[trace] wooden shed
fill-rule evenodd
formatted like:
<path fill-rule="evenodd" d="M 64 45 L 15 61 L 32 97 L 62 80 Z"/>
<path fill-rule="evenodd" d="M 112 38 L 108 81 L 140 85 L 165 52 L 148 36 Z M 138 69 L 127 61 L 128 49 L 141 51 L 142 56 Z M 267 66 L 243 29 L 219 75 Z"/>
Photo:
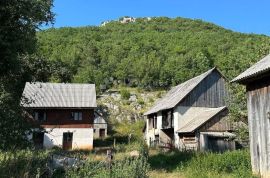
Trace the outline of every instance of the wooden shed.
<path fill-rule="evenodd" d="M 268 55 L 234 79 L 232 82 L 237 82 L 241 84 L 246 85 L 247 96 L 248 112 L 249 132 L 250 138 L 250 147 L 252 166 L 253 172 L 263 177 L 270 177 L 270 55 Z"/>

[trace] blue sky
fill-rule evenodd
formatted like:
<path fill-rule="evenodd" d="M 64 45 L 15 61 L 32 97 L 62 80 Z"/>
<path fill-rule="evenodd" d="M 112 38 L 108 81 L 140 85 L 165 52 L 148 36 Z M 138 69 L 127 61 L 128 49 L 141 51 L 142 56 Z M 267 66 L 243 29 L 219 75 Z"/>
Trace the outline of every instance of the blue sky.
<path fill-rule="evenodd" d="M 182 17 L 196 19 L 201 19 L 205 21 L 211 22 L 221 26 L 235 31 L 249 33 L 264 34 L 270 36 L 270 0 L 55 0 L 53 10 L 56 14 L 56 21 L 54 27 L 61 27 L 70 26 L 74 27 L 92 25 L 99 25 L 102 21 L 118 19 L 118 18 L 123 16 L 144 17 L 162 16 L 173 17 Z"/>

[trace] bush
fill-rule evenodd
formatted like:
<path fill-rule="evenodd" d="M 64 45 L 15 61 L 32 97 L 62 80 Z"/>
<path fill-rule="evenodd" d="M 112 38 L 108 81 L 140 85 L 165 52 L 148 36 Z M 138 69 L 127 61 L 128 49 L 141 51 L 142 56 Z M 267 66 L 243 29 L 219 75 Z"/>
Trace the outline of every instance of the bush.
<path fill-rule="evenodd" d="M 129 91 L 125 89 L 121 89 L 120 92 L 121 98 L 125 100 L 128 100 L 130 97 L 130 92 Z"/>
<path fill-rule="evenodd" d="M 13 152 L 0 152 L 0 173 L 1 177 L 40 177 L 45 175 L 49 172 L 47 172 L 46 164 L 48 161 L 48 152 L 41 151 L 21 150 L 17 150 Z"/>
<path fill-rule="evenodd" d="M 141 153 L 139 157 L 125 157 L 124 159 L 120 160 L 116 160 L 111 163 L 111 165 L 107 162 L 99 162 L 87 161 L 82 167 L 78 168 L 73 168 L 67 171 L 67 177 L 72 177 L 76 178 L 85 177 L 94 177 L 92 178 L 99 177 L 105 178 L 116 177 L 123 178 L 127 177 L 132 178 L 143 178 L 147 177 L 147 174 L 149 169 L 149 165 L 147 161 L 148 156 L 146 155 L 147 151 L 141 151 L 145 148 L 143 146 L 140 151 L 140 153 Z"/>

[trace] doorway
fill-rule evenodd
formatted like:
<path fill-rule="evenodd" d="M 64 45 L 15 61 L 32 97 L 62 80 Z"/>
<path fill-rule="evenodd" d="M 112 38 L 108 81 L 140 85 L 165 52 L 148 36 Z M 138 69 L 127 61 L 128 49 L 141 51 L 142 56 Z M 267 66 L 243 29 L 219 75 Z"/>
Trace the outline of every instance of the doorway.
<path fill-rule="evenodd" d="M 38 148 L 43 148 L 44 136 L 44 132 L 33 132 L 33 142 L 35 147 Z"/>
<path fill-rule="evenodd" d="M 62 146 L 64 150 L 68 150 L 72 149 L 73 134 L 72 132 L 64 132 L 63 135 L 63 146 Z"/>
<path fill-rule="evenodd" d="M 100 129 L 99 135 L 100 133 L 100 138 L 104 138 L 105 136 L 105 129 Z"/>

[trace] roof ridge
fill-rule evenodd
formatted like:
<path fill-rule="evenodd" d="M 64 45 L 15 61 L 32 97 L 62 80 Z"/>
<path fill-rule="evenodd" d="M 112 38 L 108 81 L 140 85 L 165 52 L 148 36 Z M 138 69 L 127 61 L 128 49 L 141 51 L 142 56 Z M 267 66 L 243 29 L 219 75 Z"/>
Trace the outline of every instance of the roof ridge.
<path fill-rule="evenodd" d="M 181 90 L 184 89 L 180 87 L 182 87 L 186 84 L 193 82 L 191 81 L 196 81 L 195 85 L 191 87 L 190 91 L 183 95 L 176 104 L 173 104 L 173 107 L 178 103 L 182 100 L 191 92 L 209 75 L 215 70 L 218 68 L 214 67 L 209 70 L 203 73 L 188 80 L 179 84 L 180 85 L 175 86 L 168 91 L 166 95 L 162 98 L 158 100 L 157 101 L 154 105 L 154 106 L 150 108 L 147 112 L 144 113 L 144 115 L 148 115 L 162 110 L 172 108 L 172 107 L 166 108 L 169 106 L 162 106 L 164 107 L 160 109 L 156 109 L 154 108 L 158 106 L 156 105 L 159 105 L 159 102 L 166 99 L 166 97 L 168 97 L 172 96 L 176 94 Z M 172 92 L 173 89 L 176 89 L 176 91 Z M 196 79 L 199 79 L 197 82 Z M 220 73 L 219 70 L 218 72 Z M 155 111 L 150 111 L 153 110 Z"/>

